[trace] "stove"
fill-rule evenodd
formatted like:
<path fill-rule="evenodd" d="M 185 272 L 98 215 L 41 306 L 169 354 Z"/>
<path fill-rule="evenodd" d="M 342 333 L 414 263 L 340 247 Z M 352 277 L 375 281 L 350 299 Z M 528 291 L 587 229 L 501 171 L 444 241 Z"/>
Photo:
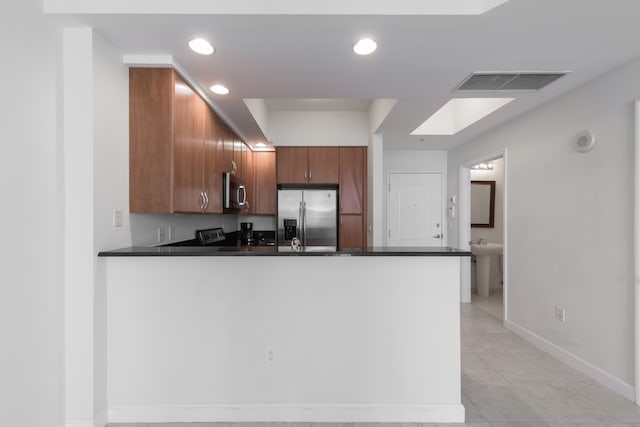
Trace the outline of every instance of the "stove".
<path fill-rule="evenodd" d="M 209 229 L 196 230 L 194 239 L 183 241 L 170 243 L 162 246 L 217 246 L 234 247 L 257 246 L 275 246 L 275 231 L 254 231 L 253 236 L 253 241 L 243 241 L 241 238 L 241 232 L 224 233 L 223 228 L 211 228 Z"/>

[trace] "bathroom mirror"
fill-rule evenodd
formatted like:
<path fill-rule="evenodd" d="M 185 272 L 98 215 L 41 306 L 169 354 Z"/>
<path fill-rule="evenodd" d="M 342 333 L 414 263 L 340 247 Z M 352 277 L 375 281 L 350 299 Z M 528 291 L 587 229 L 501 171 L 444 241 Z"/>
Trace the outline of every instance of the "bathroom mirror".
<path fill-rule="evenodd" d="M 494 228 L 495 200 L 495 181 L 485 181 L 471 180 L 471 227 L 486 228 Z"/>

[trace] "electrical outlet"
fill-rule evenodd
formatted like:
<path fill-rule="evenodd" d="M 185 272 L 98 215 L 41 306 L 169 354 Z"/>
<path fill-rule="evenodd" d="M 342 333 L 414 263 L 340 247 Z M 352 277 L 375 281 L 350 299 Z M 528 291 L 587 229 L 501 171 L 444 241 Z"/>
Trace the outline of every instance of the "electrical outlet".
<path fill-rule="evenodd" d="M 566 312 L 565 308 L 557 306 L 555 308 L 555 319 L 559 321 L 564 323 L 566 320 Z"/>
<path fill-rule="evenodd" d="M 122 214 L 123 216 L 122 210 L 118 209 L 117 209 L 113 211 L 113 227 L 122 227 Z"/>
<path fill-rule="evenodd" d="M 157 239 L 158 243 L 163 242 L 166 240 L 166 232 L 164 228 L 157 228 Z"/>
<path fill-rule="evenodd" d="M 270 364 L 275 364 L 276 362 L 276 348 L 272 346 L 269 346 L 265 347 L 265 363 Z"/>

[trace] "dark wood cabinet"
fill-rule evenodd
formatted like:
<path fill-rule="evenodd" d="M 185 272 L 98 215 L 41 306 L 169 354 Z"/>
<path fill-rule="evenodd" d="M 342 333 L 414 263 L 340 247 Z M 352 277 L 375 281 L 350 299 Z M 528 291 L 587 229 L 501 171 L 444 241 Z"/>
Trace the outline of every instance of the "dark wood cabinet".
<path fill-rule="evenodd" d="M 206 108 L 205 114 L 204 149 L 204 191 L 207 196 L 208 202 L 205 209 L 206 213 L 222 213 L 222 162 L 223 140 L 221 129 L 221 120 L 215 115 L 211 109 Z"/>
<path fill-rule="evenodd" d="M 327 184 L 334 184 L 339 182 L 339 157 L 340 149 L 337 147 L 314 147 L 312 148 L 308 148 L 308 183 Z"/>
<path fill-rule="evenodd" d="M 204 194 L 204 150 L 205 116 L 206 104 L 184 81 L 176 72 L 170 69 L 150 69 L 131 68 L 130 73 L 130 212 L 167 213 L 191 213 L 204 211 L 206 198 Z"/>
<path fill-rule="evenodd" d="M 367 179 L 366 160 L 366 148 L 360 147 L 340 147 L 340 177 L 339 181 L 340 195 L 340 214 L 364 214 L 366 209 L 365 191 Z"/>
<path fill-rule="evenodd" d="M 255 173 L 254 200 L 254 209 L 253 213 L 261 215 L 276 215 L 277 186 L 276 181 L 276 152 L 265 152 L 257 151 L 253 153 L 255 167 L 254 168 Z"/>
<path fill-rule="evenodd" d="M 222 172 L 231 171 L 235 144 L 242 163 L 244 145 L 230 128 L 210 109 L 202 99 L 174 70 L 167 68 L 131 68 L 129 72 L 130 176 L 130 213 L 222 213 Z"/>
<path fill-rule="evenodd" d="M 243 144 L 242 159 L 242 178 L 245 182 L 247 194 L 247 200 L 249 204 L 248 209 L 242 212 L 246 214 L 255 214 L 255 198 L 256 194 L 255 189 L 255 169 L 254 152 L 250 150 L 247 146 Z"/>
<path fill-rule="evenodd" d="M 339 249 L 344 250 L 356 248 L 360 249 L 366 247 L 366 239 L 364 217 L 363 215 L 340 215 L 339 234 Z"/>
<path fill-rule="evenodd" d="M 173 211 L 181 213 L 197 213 L 202 211 L 206 203 L 206 198 L 203 194 L 204 190 L 204 120 L 205 106 L 204 102 L 178 75 L 174 74 L 175 84 L 173 109 L 173 161 L 174 165 L 173 200 Z"/>
<path fill-rule="evenodd" d="M 278 184 L 337 184 L 339 177 L 339 148 L 335 147 L 280 147 L 277 152 L 277 162 Z"/>
<path fill-rule="evenodd" d="M 277 147 L 277 184 L 305 184 L 307 181 L 307 149 L 303 147 Z"/>

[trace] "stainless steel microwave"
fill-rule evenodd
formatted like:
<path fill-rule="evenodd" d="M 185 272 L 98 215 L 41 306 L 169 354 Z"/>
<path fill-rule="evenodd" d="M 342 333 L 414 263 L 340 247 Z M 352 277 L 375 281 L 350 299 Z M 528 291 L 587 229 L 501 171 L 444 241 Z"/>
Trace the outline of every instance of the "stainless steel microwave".
<path fill-rule="evenodd" d="M 228 172 L 223 172 L 223 205 L 224 209 L 235 210 L 248 209 L 246 186 L 243 180 Z"/>

